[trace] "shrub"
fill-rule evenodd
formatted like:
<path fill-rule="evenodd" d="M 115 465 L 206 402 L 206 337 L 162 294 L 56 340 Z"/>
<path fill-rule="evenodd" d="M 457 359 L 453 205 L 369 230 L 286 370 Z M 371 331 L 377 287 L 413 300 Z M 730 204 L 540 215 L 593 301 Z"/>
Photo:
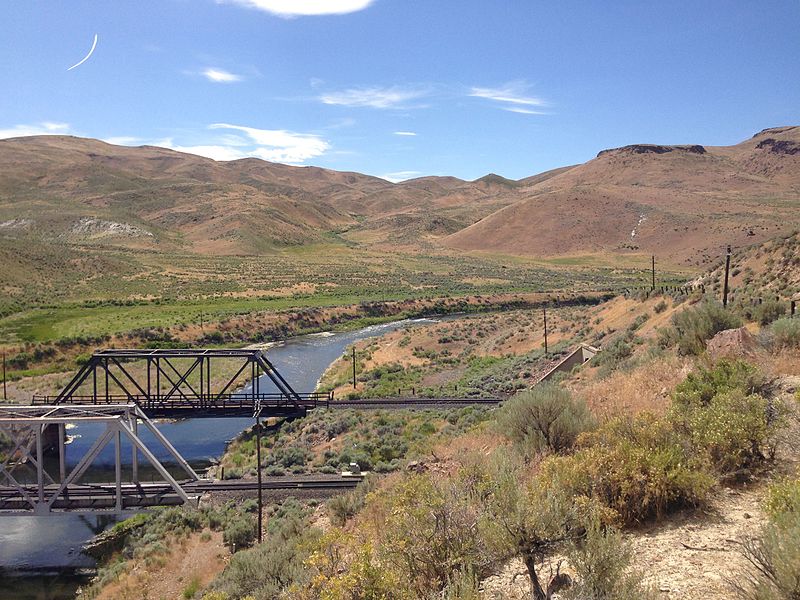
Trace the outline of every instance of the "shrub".
<path fill-rule="evenodd" d="M 800 348 L 800 318 L 783 318 L 775 321 L 771 324 L 770 331 L 773 337 L 774 344 L 780 348 L 784 347 L 793 348 Z"/>
<path fill-rule="evenodd" d="M 753 312 L 753 317 L 760 325 L 765 326 L 775 321 L 787 313 L 787 303 L 776 300 L 768 300 L 758 305 Z"/>
<path fill-rule="evenodd" d="M 725 330 L 739 327 L 743 324 L 740 318 L 727 310 L 719 303 L 712 301 L 704 301 L 695 306 L 674 315 L 671 320 L 671 328 L 662 333 L 661 343 L 668 346 L 677 345 L 679 353 L 685 355 L 694 355 L 701 354 L 705 349 L 705 342 L 719 332 Z"/>
<path fill-rule="evenodd" d="M 770 521 L 762 530 L 760 538 L 746 540 L 742 547 L 743 555 L 753 567 L 751 572 L 743 575 L 738 581 L 734 582 L 734 587 L 741 597 L 751 600 L 769 600 L 792 599 L 800 597 L 800 480 L 781 482 L 771 488 L 767 504 L 767 509 Z"/>
<path fill-rule="evenodd" d="M 542 465 L 542 478 L 547 486 L 561 485 L 573 496 L 584 496 L 592 498 L 616 512 L 625 523 L 636 523 L 652 517 L 659 518 L 668 512 L 681 507 L 702 505 L 715 481 L 707 472 L 696 468 L 691 456 L 680 438 L 667 422 L 646 414 L 631 418 L 619 418 L 608 422 L 595 432 L 582 435 L 578 443 L 580 447 L 573 455 L 547 458 Z"/>
<path fill-rule="evenodd" d="M 711 469 L 722 475 L 736 475 L 762 462 L 765 456 L 763 451 L 780 422 L 780 406 L 753 392 L 763 387 L 763 380 L 757 369 L 744 362 L 723 360 L 712 368 L 700 368 L 675 388 L 669 418 L 675 428 L 685 436 L 695 455 Z"/>
<path fill-rule="evenodd" d="M 688 375 L 684 381 L 677 385 L 672 395 L 673 403 L 680 405 L 686 405 L 709 404 L 715 395 L 736 390 L 749 394 L 761 392 L 765 384 L 763 376 L 755 366 L 740 360 L 723 359 L 710 367 L 700 367 Z"/>
<path fill-rule="evenodd" d="M 696 455 L 702 458 L 710 468 L 722 475 L 738 474 L 761 463 L 765 457 L 763 450 L 774 428 L 768 421 L 768 402 L 762 397 L 756 394 L 747 395 L 737 390 L 718 394 L 706 405 L 679 407 L 671 413 L 672 417 L 686 433 Z"/>
<path fill-rule="evenodd" d="M 660 300 L 654 307 L 654 311 L 656 314 L 660 314 L 666 310 L 667 310 L 668 306 L 667 302 L 664 300 Z"/>
<path fill-rule="evenodd" d="M 250 546 L 256 538 L 257 531 L 253 518 L 243 518 L 245 517 L 232 520 L 226 524 L 223 530 L 223 542 L 231 548 L 231 551 L 236 551 L 244 549 Z"/>
<path fill-rule="evenodd" d="M 573 398 L 570 392 L 556 385 L 545 383 L 520 393 L 504 404 L 497 417 L 498 427 L 506 435 L 528 455 L 548 450 L 556 453 L 564 451 L 572 447 L 578 435 L 593 426 L 593 420 L 587 406 L 583 401 Z"/>
<path fill-rule="evenodd" d="M 217 578 L 210 587 L 210 591 L 222 594 L 232 598 L 241 598 L 251 596 L 255 598 L 276 598 L 292 584 L 306 582 L 307 572 L 304 563 L 308 556 L 310 548 L 319 537 L 319 531 L 309 527 L 304 510 L 297 502 L 288 499 L 269 520 L 265 542 L 253 548 L 238 552 L 233 556 L 225 570 Z"/>
<path fill-rule="evenodd" d="M 654 591 L 643 586 L 640 574 L 631 569 L 632 549 L 617 529 L 604 527 L 595 521 L 588 525 L 585 537 L 573 543 L 567 552 L 567 557 L 576 577 L 574 585 L 562 595 L 567 600 L 642 600 L 653 599 L 657 597 Z"/>
<path fill-rule="evenodd" d="M 355 490 L 334 497 L 327 502 L 328 513 L 332 523 L 337 526 L 342 526 L 350 518 L 354 516 L 363 508 L 367 494 L 375 489 L 377 482 L 377 478 L 368 474 L 358 485 Z"/>

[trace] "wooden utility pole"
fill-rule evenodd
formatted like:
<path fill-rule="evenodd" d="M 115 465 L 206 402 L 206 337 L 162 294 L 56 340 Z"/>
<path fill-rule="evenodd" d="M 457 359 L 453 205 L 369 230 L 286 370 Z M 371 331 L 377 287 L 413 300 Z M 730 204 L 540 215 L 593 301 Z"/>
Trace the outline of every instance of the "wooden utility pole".
<path fill-rule="evenodd" d="M 547 320 L 546 307 L 543 307 L 544 330 L 544 344 L 545 354 L 548 354 L 548 348 L 547 325 Z"/>
<path fill-rule="evenodd" d="M 357 386 L 356 385 L 356 353 L 355 348 L 353 345 L 352 352 L 352 379 L 353 389 L 355 390 Z"/>
<path fill-rule="evenodd" d="M 727 248 L 725 274 L 723 292 L 723 306 L 727 307 L 728 302 L 729 284 L 730 261 L 731 259 L 731 247 L 730 244 Z"/>
<path fill-rule="evenodd" d="M 262 542 L 263 526 L 263 501 L 262 478 L 261 453 L 261 428 L 259 416 L 256 416 L 256 424 L 255 426 L 256 434 L 257 474 L 258 490 L 257 495 L 258 513 L 257 530 L 259 544 Z"/>
<path fill-rule="evenodd" d="M 651 269 L 652 277 L 652 288 L 651 286 L 652 291 L 655 291 L 656 287 L 655 278 L 655 257 L 653 254 L 652 259 L 652 271 Z"/>

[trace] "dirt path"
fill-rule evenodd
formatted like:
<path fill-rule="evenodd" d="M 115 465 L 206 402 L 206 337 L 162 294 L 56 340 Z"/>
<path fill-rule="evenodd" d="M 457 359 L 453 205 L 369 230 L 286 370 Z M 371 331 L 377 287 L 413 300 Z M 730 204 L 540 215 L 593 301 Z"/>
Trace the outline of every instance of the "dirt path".
<path fill-rule="evenodd" d="M 659 598 L 666 600 L 731 600 L 733 591 L 727 582 L 746 568 L 746 561 L 739 551 L 741 539 L 757 535 L 764 519 L 761 503 L 766 486 L 761 484 L 757 488 L 721 489 L 706 510 L 673 516 L 668 520 L 627 534 L 633 547 L 635 568 L 644 575 L 644 580 L 660 591 Z M 483 581 L 483 599 L 488 600 L 521 600 L 530 598 L 529 580 L 523 562 L 516 559 L 509 562 L 502 572 Z M 562 567 L 562 571 L 569 572 L 569 567 Z"/>
<path fill-rule="evenodd" d="M 185 590 L 195 584 L 200 591 L 213 580 L 225 567 L 229 558 L 229 552 L 222 542 L 222 534 L 218 532 L 197 533 L 172 545 L 168 553 L 161 557 L 137 560 L 133 567 L 116 582 L 106 586 L 98 596 L 96 600 L 154 600 L 183 598 Z M 201 597 L 203 593 L 199 592 L 194 597 Z"/>

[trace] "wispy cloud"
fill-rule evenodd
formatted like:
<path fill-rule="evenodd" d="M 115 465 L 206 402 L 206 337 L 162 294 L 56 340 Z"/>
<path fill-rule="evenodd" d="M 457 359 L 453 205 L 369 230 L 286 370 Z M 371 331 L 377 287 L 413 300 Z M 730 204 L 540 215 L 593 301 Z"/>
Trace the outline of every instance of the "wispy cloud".
<path fill-rule="evenodd" d="M 381 109 L 387 109 L 410 108 L 406 103 L 427 95 L 427 90 L 415 88 L 405 88 L 398 86 L 390 87 L 360 87 L 320 95 L 319 100 L 325 104 L 353 107 L 367 107 Z"/>
<path fill-rule="evenodd" d="M 420 176 L 422 173 L 418 171 L 407 170 L 409 171 L 400 171 L 388 173 L 378 176 L 383 179 L 384 179 L 393 183 L 397 183 Z"/>
<path fill-rule="evenodd" d="M 208 80 L 215 83 L 232 83 L 242 81 L 243 77 L 240 75 L 235 74 L 222 69 L 209 67 L 203 70 L 201 74 Z"/>
<path fill-rule="evenodd" d="M 35 136 L 40 135 L 68 135 L 72 134 L 69 124 L 52 122 L 42 122 L 32 125 L 20 124 L 4 129 L 0 129 L 0 139 L 19 137 Z"/>
<path fill-rule="evenodd" d="M 417 132 L 405 131 L 396 131 L 395 130 L 394 135 L 401 136 L 407 136 L 409 137 L 413 136 L 417 136 Z"/>
<path fill-rule="evenodd" d="M 285 18 L 291 18 L 301 16 L 330 15 L 351 13 L 363 10 L 373 4 L 374 0 L 217 0 L 225 1 L 246 7 L 261 10 Z"/>
<path fill-rule="evenodd" d="M 511 82 L 499 87 L 472 87 L 468 95 L 472 97 L 480 98 L 494 101 L 501 109 L 522 114 L 545 114 L 542 112 L 530 107 L 546 107 L 549 103 L 541 98 L 530 95 L 528 91 L 530 86 L 523 82 L 518 81 L 516 82 Z"/>

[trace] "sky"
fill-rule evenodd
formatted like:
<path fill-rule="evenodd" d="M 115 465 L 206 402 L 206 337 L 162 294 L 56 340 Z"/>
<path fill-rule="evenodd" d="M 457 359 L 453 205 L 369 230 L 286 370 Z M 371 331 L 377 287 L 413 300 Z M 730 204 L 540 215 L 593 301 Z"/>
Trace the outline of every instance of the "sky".
<path fill-rule="evenodd" d="M 515 179 L 591 159 L 602 149 L 634 143 L 729 145 L 742 141 L 763 128 L 800 123 L 800 1 L 704 0 L 149 0 L 82 1 L 6 0 L 0 4 L 0 138 L 42 134 L 70 134 L 126 145 L 158 145 L 223 160 L 253 156 L 272 161 L 362 172 L 395 181 L 426 175 L 450 175 L 472 180 L 491 172 Z"/>

